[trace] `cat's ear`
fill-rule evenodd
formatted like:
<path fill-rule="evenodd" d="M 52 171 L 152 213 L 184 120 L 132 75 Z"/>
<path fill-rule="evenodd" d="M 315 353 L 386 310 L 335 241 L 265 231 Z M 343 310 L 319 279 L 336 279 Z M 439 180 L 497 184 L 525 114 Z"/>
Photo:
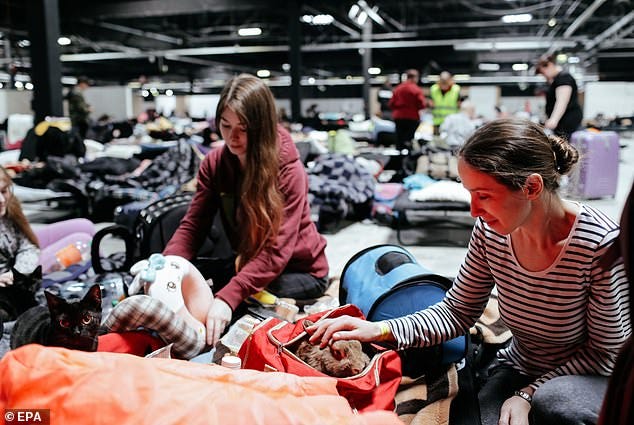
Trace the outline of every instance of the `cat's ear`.
<path fill-rule="evenodd" d="M 26 276 L 19 271 L 13 267 L 11 267 L 11 271 L 14 277 L 14 280 L 17 276 L 17 278 Z"/>
<path fill-rule="evenodd" d="M 24 274 L 20 272 L 16 269 L 12 267 L 11 270 L 14 276 L 22 277 L 25 278 L 29 277 L 37 279 L 41 279 L 42 275 L 42 267 L 43 266 L 39 265 L 34 269 L 34 271 L 28 274 Z"/>
<path fill-rule="evenodd" d="M 56 311 L 62 303 L 66 302 L 60 297 L 45 289 L 44 293 L 47 301 L 47 305 L 49 306 L 49 310 Z"/>
<path fill-rule="evenodd" d="M 341 360 L 347 357 L 347 354 L 344 348 L 341 344 L 330 344 L 329 348 L 332 355 L 335 359 L 340 361 Z"/>
<path fill-rule="evenodd" d="M 102 303 L 102 296 L 101 289 L 99 284 L 94 284 L 88 291 L 85 296 L 84 295 L 83 301 L 90 301 L 94 302 L 96 308 L 97 307 L 101 307 Z"/>
<path fill-rule="evenodd" d="M 33 271 L 31 275 L 36 278 L 42 279 L 42 266 L 40 265 L 38 265 L 34 271 Z"/>

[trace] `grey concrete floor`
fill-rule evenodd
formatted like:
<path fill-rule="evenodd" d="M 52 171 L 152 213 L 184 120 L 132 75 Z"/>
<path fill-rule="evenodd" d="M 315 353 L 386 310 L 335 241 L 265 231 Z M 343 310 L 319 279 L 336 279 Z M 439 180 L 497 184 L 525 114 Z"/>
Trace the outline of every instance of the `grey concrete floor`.
<path fill-rule="evenodd" d="M 328 242 L 326 251 L 331 269 L 331 276 L 339 276 L 346 263 L 354 254 L 363 249 L 377 244 L 396 243 L 396 231 L 388 227 L 366 222 L 353 224 L 340 230 L 336 234 L 325 235 Z M 594 200 L 578 200 L 600 209 L 618 222 L 625 200 L 634 181 L 634 138 L 622 138 L 620 142 L 622 146 L 620 150 L 619 177 L 616 196 Z M 417 245 L 411 245 L 405 246 L 417 259 L 422 265 L 436 273 L 446 276 L 455 276 L 460 265 L 466 253 L 466 247 L 438 246 L 425 246 L 424 238 L 420 238 Z M 453 231 L 455 235 L 448 235 L 452 237 L 464 238 L 464 232 Z"/>

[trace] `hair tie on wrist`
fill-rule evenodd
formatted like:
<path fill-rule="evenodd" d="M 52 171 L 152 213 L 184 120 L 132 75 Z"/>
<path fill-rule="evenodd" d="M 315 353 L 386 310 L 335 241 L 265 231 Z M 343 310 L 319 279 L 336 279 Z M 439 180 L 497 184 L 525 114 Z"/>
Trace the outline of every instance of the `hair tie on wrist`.
<path fill-rule="evenodd" d="M 380 328 L 381 333 L 380 331 L 379 341 L 382 341 L 387 340 L 391 333 L 391 329 L 386 321 L 382 321 L 378 323 Z"/>

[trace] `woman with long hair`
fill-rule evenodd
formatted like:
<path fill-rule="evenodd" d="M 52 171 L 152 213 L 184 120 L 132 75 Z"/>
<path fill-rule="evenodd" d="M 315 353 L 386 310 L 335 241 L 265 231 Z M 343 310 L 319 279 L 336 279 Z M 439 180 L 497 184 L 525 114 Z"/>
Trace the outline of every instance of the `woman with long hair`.
<path fill-rule="evenodd" d="M 327 287 L 328 264 L 325 255 L 326 241 L 318 232 L 310 217 L 308 198 L 308 178 L 294 143 L 287 131 L 278 124 L 275 101 L 269 88 L 263 81 L 253 75 L 241 74 L 228 82 L 222 91 L 216 113 L 216 124 L 225 142 L 224 146 L 211 151 L 202 162 L 197 179 L 197 190 L 187 213 L 163 253 L 193 259 L 212 226 L 216 213 L 220 214 L 221 222 L 236 255 L 234 274 L 228 282 L 214 282 L 214 297 L 207 311 L 207 344 L 215 344 L 231 318 L 234 310 L 248 297 L 266 289 L 277 296 L 303 299 L 321 296 Z"/>
<path fill-rule="evenodd" d="M 13 186 L 12 179 L 4 168 L 0 166 L 0 321 L 15 320 L 16 316 L 35 303 L 34 295 L 36 287 L 21 288 L 20 284 L 16 284 L 15 273 L 26 275 L 33 274 L 39 263 L 39 255 L 38 240 L 22 210 L 21 204 L 13 192 Z M 39 280 L 28 280 L 29 283 L 39 283 Z"/>

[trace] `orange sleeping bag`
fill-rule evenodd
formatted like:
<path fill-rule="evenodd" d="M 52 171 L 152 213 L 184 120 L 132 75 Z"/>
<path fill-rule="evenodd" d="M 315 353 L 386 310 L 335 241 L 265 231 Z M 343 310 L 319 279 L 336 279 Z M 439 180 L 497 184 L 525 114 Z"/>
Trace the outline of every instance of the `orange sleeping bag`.
<path fill-rule="evenodd" d="M 267 373 L 248 370 L 231 370 L 215 365 L 209 365 L 170 359 L 149 359 L 125 354 L 100 352 L 90 353 L 30 344 L 9 352 L 0 362 L 0 409 L 50 409 L 50 424 L 131 424 L 263 424 L 358 424 L 379 425 L 402 424 L 393 412 L 382 411 L 354 414 L 345 399 L 337 395 L 335 378 L 302 377 L 278 372 Z"/>

